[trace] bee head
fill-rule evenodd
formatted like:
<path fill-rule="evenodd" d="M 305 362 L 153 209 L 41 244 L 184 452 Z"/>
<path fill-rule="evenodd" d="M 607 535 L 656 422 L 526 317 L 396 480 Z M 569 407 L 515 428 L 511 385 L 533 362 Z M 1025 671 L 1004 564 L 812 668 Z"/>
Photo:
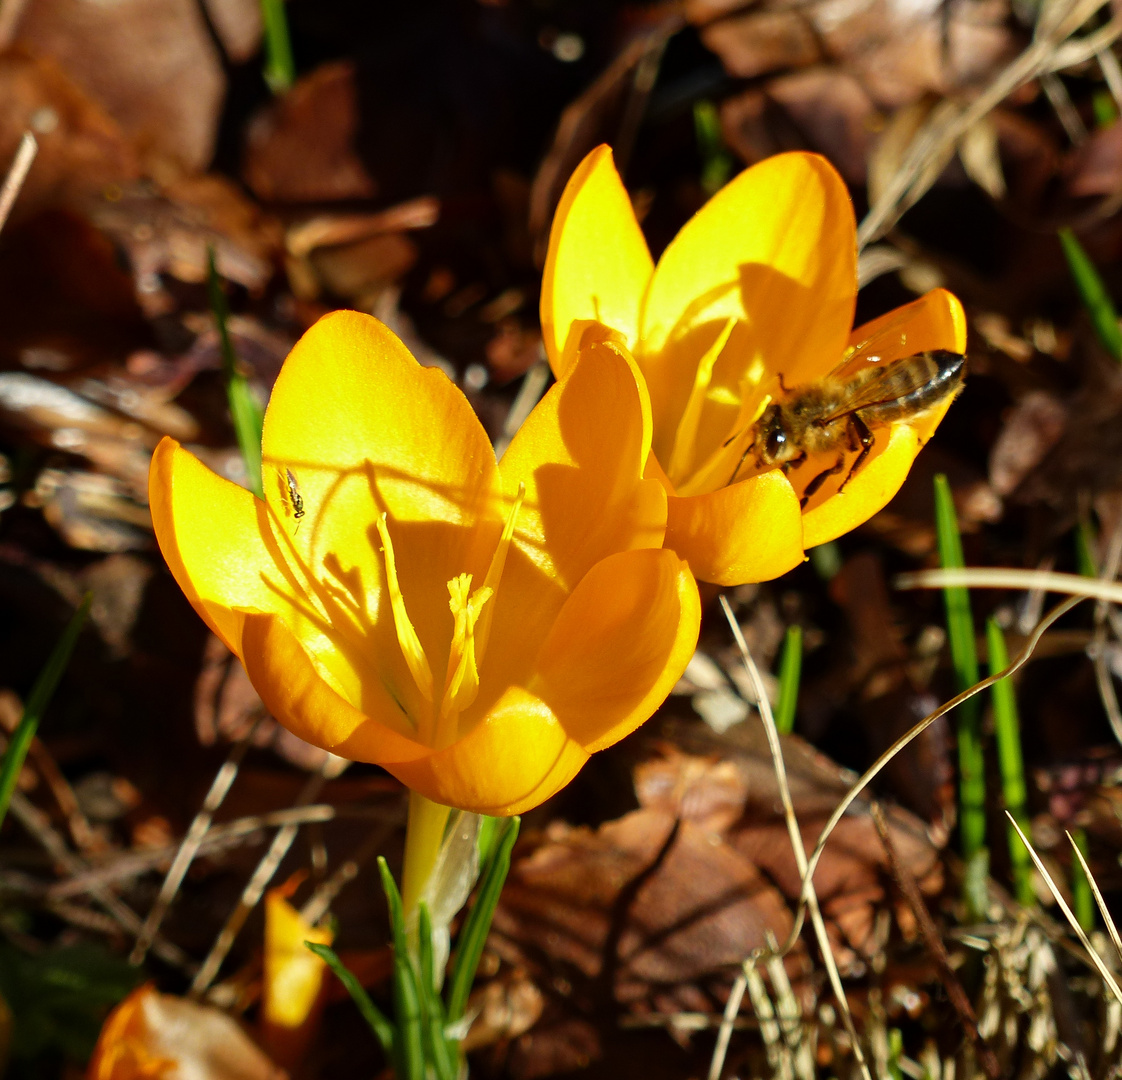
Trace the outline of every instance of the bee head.
<path fill-rule="evenodd" d="M 778 464 L 792 456 L 792 449 L 786 427 L 783 421 L 782 411 L 779 405 L 771 405 L 764 413 L 758 426 L 757 445 L 761 462 L 768 465 Z"/>

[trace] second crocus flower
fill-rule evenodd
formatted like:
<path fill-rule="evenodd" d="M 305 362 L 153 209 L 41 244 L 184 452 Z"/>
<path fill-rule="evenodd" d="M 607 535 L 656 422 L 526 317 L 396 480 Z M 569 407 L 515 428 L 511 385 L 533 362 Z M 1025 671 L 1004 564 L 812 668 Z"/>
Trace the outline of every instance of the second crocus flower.
<path fill-rule="evenodd" d="M 611 339 L 632 351 L 649 389 L 655 431 L 647 475 L 659 478 L 669 494 L 666 543 L 687 559 L 698 578 L 725 585 L 772 579 L 798 565 L 806 548 L 832 540 L 867 520 L 893 497 L 951 401 L 877 432 L 872 450 L 851 478 L 843 471 L 819 489 L 810 487 L 823 462 L 810 460 L 797 470 L 759 469 L 746 457 L 756 422 L 766 405 L 799 387 L 827 377 L 844 380 L 869 363 L 885 363 L 930 350 L 965 351 L 965 318 L 956 297 L 940 289 L 857 329 L 852 329 L 857 290 L 855 218 L 845 183 L 825 159 L 808 153 L 779 154 L 743 172 L 704 205 L 654 263 L 607 146 L 589 154 L 570 179 L 554 219 L 543 283 L 541 310 L 546 350 L 555 373 L 564 373 L 592 343 Z"/>

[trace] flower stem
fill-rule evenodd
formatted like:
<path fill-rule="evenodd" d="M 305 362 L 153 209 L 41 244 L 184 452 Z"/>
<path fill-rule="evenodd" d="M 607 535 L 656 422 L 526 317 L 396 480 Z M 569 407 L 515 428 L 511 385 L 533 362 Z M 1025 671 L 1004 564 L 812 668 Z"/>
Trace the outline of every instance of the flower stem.
<path fill-rule="evenodd" d="M 411 790 L 409 804 L 402 883 L 403 905 L 406 921 L 410 923 L 435 865 L 439 853 L 450 811 L 448 807 L 433 802 Z"/>

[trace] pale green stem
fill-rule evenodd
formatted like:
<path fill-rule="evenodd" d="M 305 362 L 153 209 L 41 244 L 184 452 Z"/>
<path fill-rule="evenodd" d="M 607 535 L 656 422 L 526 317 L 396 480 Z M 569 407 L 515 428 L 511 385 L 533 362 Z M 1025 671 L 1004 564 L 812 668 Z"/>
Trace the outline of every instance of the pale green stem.
<path fill-rule="evenodd" d="M 435 867 L 451 808 L 436 803 L 415 792 L 410 792 L 402 884 L 402 896 L 404 913 L 407 924 L 413 919 L 427 883 Z"/>

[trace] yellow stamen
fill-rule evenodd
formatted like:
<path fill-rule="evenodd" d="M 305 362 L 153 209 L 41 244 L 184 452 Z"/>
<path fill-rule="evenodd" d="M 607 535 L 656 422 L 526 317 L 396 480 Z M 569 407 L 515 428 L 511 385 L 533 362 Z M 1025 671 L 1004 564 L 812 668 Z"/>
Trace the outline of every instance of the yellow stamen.
<path fill-rule="evenodd" d="M 687 404 L 677 429 L 669 464 L 668 475 L 675 484 L 685 478 L 692 460 L 703 408 L 707 399 L 715 363 L 728 341 L 736 322 L 735 318 L 729 318 L 717 338 L 700 360 Z"/>
<path fill-rule="evenodd" d="M 515 527 L 517 517 L 525 498 L 525 484 L 520 482 L 517 494 L 495 551 L 483 586 L 493 594 L 498 591 Z M 487 647 L 495 605 L 491 603 L 484 611 L 475 634 L 477 661 L 482 662 Z"/>
<path fill-rule="evenodd" d="M 454 628 L 449 657 L 448 674 L 434 744 L 438 749 L 454 741 L 456 727 L 454 722 L 462 711 L 471 705 L 478 691 L 479 681 L 475 643 L 475 629 L 481 613 L 493 594 L 491 589 L 485 586 L 470 594 L 472 578 L 471 574 L 462 574 L 447 583 L 450 596 L 450 606 L 454 619 Z"/>
<path fill-rule="evenodd" d="M 375 524 L 382 542 L 386 571 L 386 581 L 391 603 L 397 637 L 406 663 L 421 694 L 429 702 L 433 702 L 433 679 L 428 660 L 406 610 L 397 575 L 393 547 L 386 522 L 386 513 L 375 517 Z"/>

